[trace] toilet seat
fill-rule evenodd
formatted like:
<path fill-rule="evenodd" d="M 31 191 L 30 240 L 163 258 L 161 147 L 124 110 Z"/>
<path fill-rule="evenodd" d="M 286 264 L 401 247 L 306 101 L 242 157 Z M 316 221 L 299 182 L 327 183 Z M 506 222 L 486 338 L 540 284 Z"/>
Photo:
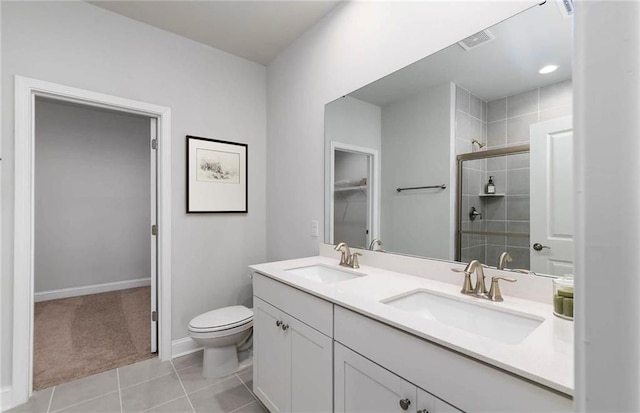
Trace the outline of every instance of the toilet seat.
<path fill-rule="evenodd" d="M 253 321 L 229 329 L 213 331 L 210 330 L 208 331 L 203 330 L 199 331 L 195 331 L 190 328 L 189 331 L 189 336 L 194 339 L 222 339 L 226 337 L 230 337 L 236 334 L 250 331 L 253 325 Z"/>
<path fill-rule="evenodd" d="M 245 306 L 238 305 L 217 309 L 200 315 L 192 319 L 188 326 L 189 331 L 196 333 L 213 333 L 232 334 L 236 331 L 241 331 L 251 327 L 253 324 L 253 311 Z"/>

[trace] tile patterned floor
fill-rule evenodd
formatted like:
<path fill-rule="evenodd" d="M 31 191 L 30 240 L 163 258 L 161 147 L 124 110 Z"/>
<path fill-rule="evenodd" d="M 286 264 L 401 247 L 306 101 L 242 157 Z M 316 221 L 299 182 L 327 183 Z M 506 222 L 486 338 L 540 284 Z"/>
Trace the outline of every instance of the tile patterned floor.
<path fill-rule="evenodd" d="M 252 393 L 252 366 L 242 369 L 238 373 L 219 379 L 206 379 L 201 375 L 202 351 L 168 361 L 162 362 L 155 358 L 35 392 L 29 402 L 13 409 L 8 412 L 43 413 L 131 413 L 142 412 L 165 413 L 200 413 L 209 412 L 232 413 L 262 413 L 267 412 Z"/>

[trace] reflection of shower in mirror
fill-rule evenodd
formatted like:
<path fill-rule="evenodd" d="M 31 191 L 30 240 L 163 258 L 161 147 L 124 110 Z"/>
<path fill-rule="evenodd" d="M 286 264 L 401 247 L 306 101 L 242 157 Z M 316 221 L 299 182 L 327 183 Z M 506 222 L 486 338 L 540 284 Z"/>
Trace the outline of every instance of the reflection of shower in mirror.
<path fill-rule="evenodd" d="M 472 145 L 475 144 L 477 144 L 480 150 L 486 146 L 486 143 L 481 142 L 476 139 L 472 139 Z"/>

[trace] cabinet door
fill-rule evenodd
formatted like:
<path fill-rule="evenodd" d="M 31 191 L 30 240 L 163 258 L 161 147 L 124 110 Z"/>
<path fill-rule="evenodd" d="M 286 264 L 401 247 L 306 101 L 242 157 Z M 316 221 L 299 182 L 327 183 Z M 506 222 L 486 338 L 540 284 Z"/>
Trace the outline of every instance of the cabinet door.
<path fill-rule="evenodd" d="M 289 332 L 282 329 L 282 323 L 287 323 L 287 315 L 254 296 L 254 392 L 271 413 L 291 411 L 290 401 L 291 397 L 290 389 L 291 377 L 291 341 Z"/>
<path fill-rule="evenodd" d="M 419 388 L 417 390 L 417 413 L 461 413 L 462 411 L 447 403 L 437 398 L 431 394 Z"/>
<path fill-rule="evenodd" d="M 296 413 L 311 412 L 325 413 L 333 411 L 333 396 L 332 392 L 333 374 L 332 362 L 333 354 L 333 340 L 298 320 L 292 319 L 289 333 L 291 337 L 291 411 Z"/>
<path fill-rule="evenodd" d="M 417 388 L 413 385 L 347 348 L 335 342 L 334 346 L 335 360 L 335 412 L 390 413 L 396 412 L 400 413 L 407 412 L 416 413 L 416 394 Z"/>

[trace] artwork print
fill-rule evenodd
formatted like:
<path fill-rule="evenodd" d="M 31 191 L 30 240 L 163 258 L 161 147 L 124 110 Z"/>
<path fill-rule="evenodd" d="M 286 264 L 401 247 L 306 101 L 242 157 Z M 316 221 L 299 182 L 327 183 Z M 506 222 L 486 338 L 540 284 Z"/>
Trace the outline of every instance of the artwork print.
<path fill-rule="evenodd" d="M 204 213 L 248 213 L 248 147 L 247 143 L 241 143 L 188 135 L 186 141 L 186 173 L 187 177 L 186 196 L 186 210 L 187 214 Z"/>
<path fill-rule="evenodd" d="M 240 184 L 240 154 L 234 153 L 197 148 L 196 151 L 196 180 L 204 182 L 235 184 Z"/>

